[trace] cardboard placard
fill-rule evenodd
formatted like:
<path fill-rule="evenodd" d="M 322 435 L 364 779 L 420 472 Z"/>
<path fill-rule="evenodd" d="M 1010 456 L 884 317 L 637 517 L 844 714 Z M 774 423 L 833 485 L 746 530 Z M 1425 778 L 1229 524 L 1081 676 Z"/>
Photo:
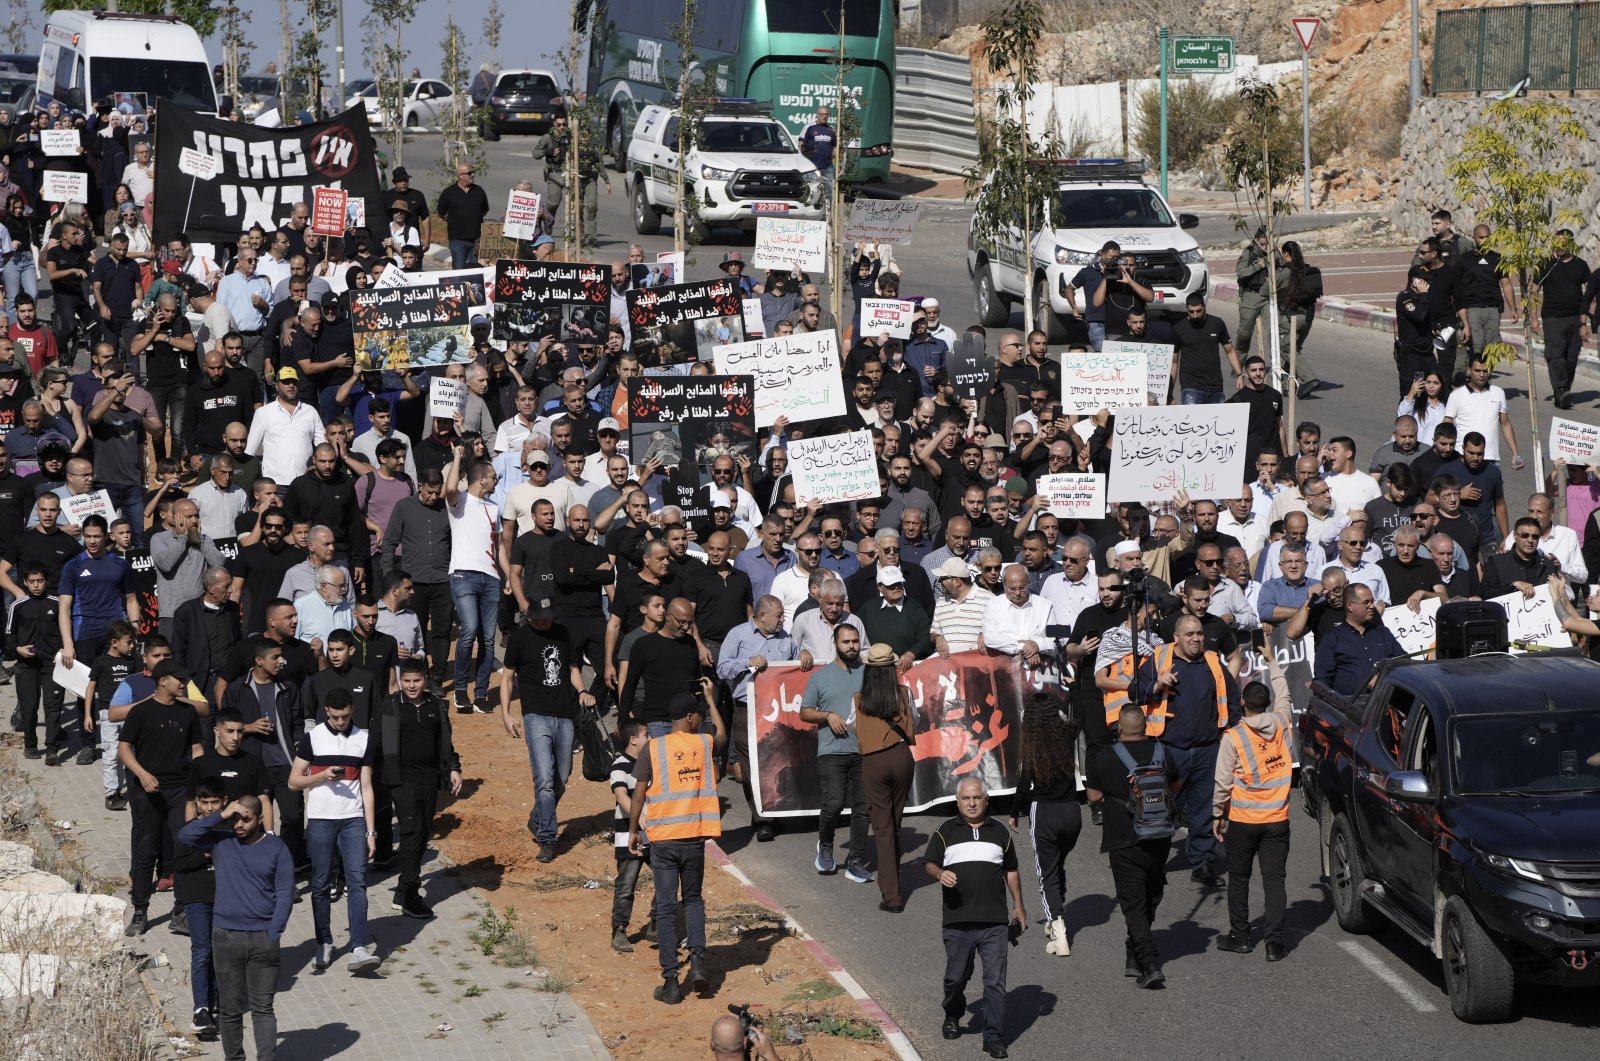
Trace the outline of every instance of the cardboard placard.
<path fill-rule="evenodd" d="M 877 497 L 880 489 L 877 474 L 877 464 L 870 431 L 863 430 L 841 434 L 790 440 L 788 445 L 789 469 L 794 481 L 796 502 L 803 506 L 813 503 L 826 504 Z"/>
<path fill-rule="evenodd" d="M 846 241 L 887 243 L 902 246 L 909 245 L 923 205 L 913 200 L 880 200 L 861 197 L 852 203 L 844 235 Z"/>
<path fill-rule="evenodd" d="M 1064 359 L 1061 378 L 1063 410 L 1076 415 L 1091 415 L 1102 409 L 1113 410 L 1143 407 L 1147 399 L 1148 360 L 1144 352 L 1106 353 L 1074 353 Z"/>
<path fill-rule="evenodd" d="M 502 233 L 505 238 L 530 241 L 537 238 L 542 198 L 539 193 L 512 189 L 508 194 Z"/>
<path fill-rule="evenodd" d="M 915 304 L 909 301 L 896 299 L 864 299 L 861 303 L 861 328 L 860 333 L 863 338 L 874 338 L 885 333 L 894 338 L 906 339 L 910 337 L 912 320 L 916 309 Z"/>
<path fill-rule="evenodd" d="M 463 411 L 468 391 L 465 382 L 434 375 L 429 382 L 429 416 L 453 420 L 457 413 Z"/>
<path fill-rule="evenodd" d="M 81 526 L 83 519 L 90 515 L 101 515 L 109 521 L 119 518 L 119 514 L 107 491 L 103 489 L 82 495 L 70 495 L 63 500 L 60 523 L 70 526 Z"/>
<path fill-rule="evenodd" d="M 1430 597 L 1420 602 L 1419 611 L 1415 612 L 1403 601 L 1397 601 L 1385 609 L 1382 617 L 1385 625 L 1395 637 L 1407 654 L 1434 650 L 1437 638 L 1436 629 L 1437 615 L 1441 602 L 1438 598 Z"/>
<path fill-rule="evenodd" d="M 345 190 L 337 188 L 315 188 L 312 207 L 311 231 L 322 235 L 339 236 L 343 234 L 347 220 L 347 210 L 348 194 Z"/>
<path fill-rule="evenodd" d="M 793 423 L 845 415 L 846 411 L 837 336 L 832 329 L 809 333 L 797 333 L 718 347 L 712 352 L 717 373 L 727 375 L 752 375 L 755 379 L 755 427 L 767 427 L 784 415 Z"/>
<path fill-rule="evenodd" d="M 806 220 L 766 216 L 760 216 L 757 221 L 755 245 L 750 266 L 755 269 L 788 270 L 798 267 L 813 277 L 827 275 L 827 222 L 822 220 Z"/>
<path fill-rule="evenodd" d="M 217 174 L 221 166 L 221 160 L 215 156 L 192 148 L 183 148 L 180 152 L 178 166 L 179 172 L 201 180 L 212 180 Z"/>
<path fill-rule="evenodd" d="M 40 176 L 40 197 L 45 202 L 71 202 L 86 203 L 88 193 L 88 173 L 57 170 L 45 170 Z"/>
<path fill-rule="evenodd" d="M 1508 641 L 1544 648 L 1567 648 L 1572 646 L 1571 636 L 1564 630 L 1552 604 L 1548 585 L 1538 585 L 1531 598 L 1525 598 L 1520 591 L 1489 599 L 1493 603 L 1500 604 L 1508 616 Z M 1511 651 L 1516 653 L 1527 650 L 1513 646 Z"/>
<path fill-rule="evenodd" d="M 1244 481 L 1249 406 L 1236 403 L 1152 408 L 1123 409 L 1114 416 L 1113 446 L 1108 491 L 1108 502 L 1136 501 L 1167 502 L 1181 489 L 1200 499 L 1229 495 Z"/>
<path fill-rule="evenodd" d="M 1038 492 L 1045 497 L 1049 512 L 1061 519 L 1103 519 L 1107 513 L 1105 477 L 1097 473 L 1060 473 L 1040 476 L 1038 480 Z"/>
<path fill-rule="evenodd" d="M 1143 353 L 1147 359 L 1147 386 L 1148 404 L 1152 406 L 1166 405 L 1169 393 L 1173 350 L 1170 345 L 1157 343 L 1140 343 L 1127 341 L 1111 340 L 1103 344 L 1101 353 Z"/>
<path fill-rule="evenodd" d="M 1576 422 L 1552 416 L 1549 434 L 1549 454 L 1552 459 L 1561 459 L 1570 464 L 1600 464 L 1600 426 Z"/>
<path fill-rule="evenodd" d="M 39 136 L 41 150 L 44 155 L 50 157 L 76 156 L 80 153 L 81 141 L 79 132 L 75 129 L 49 129 L 40 131 Z"/>

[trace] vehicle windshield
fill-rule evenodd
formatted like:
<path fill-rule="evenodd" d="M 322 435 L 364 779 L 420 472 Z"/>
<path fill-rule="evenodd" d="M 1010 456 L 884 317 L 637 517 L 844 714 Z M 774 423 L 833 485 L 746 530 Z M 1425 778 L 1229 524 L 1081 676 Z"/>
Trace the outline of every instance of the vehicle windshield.
<path fill-rule="evenodd" d="M 201 110 L 214 110 L 216 103 L 210 72 L 203 62 L 173 62 L 139 58 L 97 57 L 92 61 L 89 99 L 98 100 L 120 93 L 131 93 L 144 96 L 147 104 L 162 100 Z"/>
<path fill-rule="evenodd" d="M 775 122 L 707 122 L 704 127 L 702 149 L 709 152 L 748 153 L 793 153 L 793 148 L 785 130 Z"/>
<path fill-rule="evenodd" d="M 557 95 L 559 91 L 553 79 L 547 75 L 532 73 L 511 75 L 502 75 L 493 92 L 498 95 L 523 94 L 540 94 Z"/>
<path fill-rule="evenodd" d="M 11 105 L 17 104 L 29 87 L 35 83 L 34 78 L 13 74 L 0 74 L 0 103 Z"/>
<path fill-rule="evenodd" d="M 1058 216 L 1054 220 L 1056 227 L 1071 229 L 1100 228 L 1139 228 L 1172 227 L 1175 222 L 1159 198 L 1150 189 L 1122 187 L 1070 187 L 1059 190 Z"/>
<path fill-rule="evenodd" d="M 846 36 L 876 37 L 879 32 L 881 0 L 826 0 L 797 3 L 792 0 L 765 0 L 768 31 L 772 33 L 790 33 L 838 37 L 842 14 Z"/>
<path fill-rule="evenodd" d="M 1458 788 L 1462 794 L 1487 794 L 1550 795 L 1588 790 L 1600 792 L 1600 711 L 1582 710 L 1535 715 L 1458 717 L 1451 729 L 1451 748 Z"/>

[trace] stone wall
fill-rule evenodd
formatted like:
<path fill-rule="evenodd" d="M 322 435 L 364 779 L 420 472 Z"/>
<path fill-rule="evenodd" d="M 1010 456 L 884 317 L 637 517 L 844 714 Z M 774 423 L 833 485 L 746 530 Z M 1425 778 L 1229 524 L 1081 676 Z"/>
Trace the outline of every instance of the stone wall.
<path fill-rule="evenodd" d="M 1489 101 L 1481 98 L 1424 98 L 1407 122 L 1402 137 L 1402 155 L 1395 206 L 1391 216 L 1397 232 L 1405 239 L 1420 239 L 1430 233 L 1429 216 L 1436 208 L 1450 209 L 1457 230 L 1469 234 L 1476 223 L 1473 204 L 1457 202 L 1444 170 L 1452 154 L 1440 145 L 1458 145 L 1469 127 L 1479 120 Z M 1574 165 L 1594 176 L 1574 206 L 1586 221 L 1595 217 L 1600 205 L 1600 139 L 1600 98 L 1580 97 L 1560 100 L 1573 108 L 1579 121 L 1590 131 L 1591 139 L 1573 145 L 1556 161 L 1557 165 Z M 1592 264 L 1600 261 L 1600 227 L 1588 222 L 1576 228 L 1580 255 Z"/>

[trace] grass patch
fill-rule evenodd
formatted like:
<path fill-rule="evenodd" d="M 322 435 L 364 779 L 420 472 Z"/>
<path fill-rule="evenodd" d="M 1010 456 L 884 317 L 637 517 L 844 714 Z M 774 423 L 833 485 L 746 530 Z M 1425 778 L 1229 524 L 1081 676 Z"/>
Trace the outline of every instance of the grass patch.
<path fill-rule="evenodd" d="M 486 989 L 478 985 L 474 984 L 466 988 L 463 994 L 462 998 L 475 998 L 480 997 L 486 993 Z"/>
<path fill-rule="evenodd" d="M 489 1030 L 493 1031 L 498 1024 L 506 1019 L 507 1015 L 504 1011 L 497 1011 L 481 1018 L 483 1022 Z"/>
<path fill-rule="evenodd" d="M 479 915 L 475 926 L 469 933 L 469 937 L 485 956 L 489 956 L 499 964 L 514 967 L 531 967 L 538 964 L 537 954 L 514 907 L 507 907 L 503 915 L 486 903 L 483 912 Z"/>
<path fill-rule="evenodd" d="M 544 993 L 564 993 L 570 989 L 572 982 L 560 974 L 553 972 L 546 972 L 544 976 L 534 978 L 530 986 L 536 991 Z"/>
<path fill-rule="evenodd" d="M 833 979 L 809 981 L 796 986 L 794 990 L 786 996 L 786 1001 L 795 1002 L 813 1002 L 826 1000 L 845 994 L 844 989 Z"/>
<path fill-rule="evenodd" d="M 883 1041 L 882 1032 L 876 1024 L 862 1017 L 814 1011 L 808 1008 L 797 1010 L 785 1010 L 774 1015 L 768 1022 L 769 1027 L 781 1026 L 790 1042 L 801 1041 L 816 1035 L 821 1035 L 861 1042 L 875 1043 Z"/>

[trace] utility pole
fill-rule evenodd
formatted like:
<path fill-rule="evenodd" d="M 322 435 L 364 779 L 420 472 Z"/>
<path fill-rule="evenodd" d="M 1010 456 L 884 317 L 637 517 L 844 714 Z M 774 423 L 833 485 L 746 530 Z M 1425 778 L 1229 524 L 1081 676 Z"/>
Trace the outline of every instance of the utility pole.
<path fill-rule="evenodd" d="M 1420 31 L 1419 0 L 1411 0 L 1410 9 L 1411 53 L 1409 67 L 1409 111 L 1414 112 L 1422 92 L 1422 78 L 1420 54 Z"/>
<path fill-rule="evenodd" d="M 1158 32 L 1158 40 L 1160 52 L 1159 65 L 1159 113 L 1160 189 L 1162 197 L 1166 198 L 1168 191 L 1168 64 L 1169 32 L 1167 26 L 1161 25 Z"/>
<path fill-rule="evenodd" d="M 336 21 L 335 34 L 336 72 L 338 92 L 334 112 L 343 111 L 347 91 L 346 77 L 344 19 L 343 0 L 334 0 Z"/>
<path fill-rule="evenodd" d="M 834 148 L 834 178 L 831 183 L 829 211 L 832 224 L 834 253 L 830 265 L 833 274 L 828 278 L 830 293 L 830 310 L 836 323 L 841 315 L 841 287 L 844 276 L 844 238 L 845 220 L 842 216 L 842 180 L 848 155 L 848 145 L 840 142 L 836 133 Z M 836 73 L 836 119 L 840 133 L 844 132 L 846 125 L 845 113 L 846 101 L 844 88 L 845 48 L 845 7 L 841 1 Z"/>

